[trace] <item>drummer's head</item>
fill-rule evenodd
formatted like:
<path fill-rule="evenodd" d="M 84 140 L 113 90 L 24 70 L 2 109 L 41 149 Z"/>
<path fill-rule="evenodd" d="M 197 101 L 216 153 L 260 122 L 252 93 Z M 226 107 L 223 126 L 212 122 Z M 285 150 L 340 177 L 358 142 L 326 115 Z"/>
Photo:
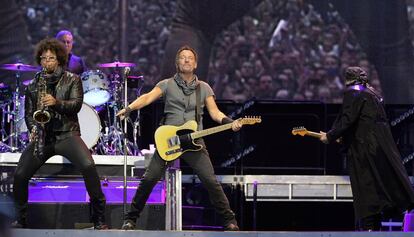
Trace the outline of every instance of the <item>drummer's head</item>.
<path fill-rule="evenodd" d="M 67 30 L 62 30 L 58 32 L 55 38 L 60 41 L 65 45 L 66 50 L 68 54 L 71 53 L 73 45 L 73 36 L 71 32 Z"/>
<path fill-rule="evenodd" d="M 67 63 L 68 57 L 65 47 L 61 42 L 53 38 L 46 38 L 39 42 L 36 47 L 36 51 L 35 55 L 36 61 L 39 65 L 48 69 L 48 71 L 55 70 L 57 66 L 65 67 Z"/>

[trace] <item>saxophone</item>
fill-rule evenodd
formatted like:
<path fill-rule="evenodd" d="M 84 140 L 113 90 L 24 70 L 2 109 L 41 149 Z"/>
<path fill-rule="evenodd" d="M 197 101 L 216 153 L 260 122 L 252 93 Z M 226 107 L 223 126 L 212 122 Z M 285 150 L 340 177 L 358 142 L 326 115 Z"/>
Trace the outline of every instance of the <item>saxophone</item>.
<path fill-rule="evenodd" d="M 45 143 L 45 137 L 44 130 L 45 124 L 49 122 L 51 118 L 51 114 L 47 111 L 47 107 L 43 105 L 42 100 L 47 93 L 47 84 L 44 75 L 46 69 L 44 67 L 40 74 L 38 82 L 38 90 L 36 110 L 33 115 L 33 118 L 37 124 L 32 131 L 34 135 L 33 139 L 35 143 L 34 151 L 34 155 L 39 157 L 43 156 L 43 150 Z"/>
<path fill-rule="evenodd" d="M 39 77 L 38 85 L 37 108 L 33 115 L 33 119 L 38 123 L 42 125 L 42 126 L 50 121 L 51 117 L 50 113 L 46 110 L 48 108 L 42 104 L 42 99 L 47 93 L 47 84 L 45 79 L 43 75 L 44 75 L 45 69 L 43 69 Z"/>

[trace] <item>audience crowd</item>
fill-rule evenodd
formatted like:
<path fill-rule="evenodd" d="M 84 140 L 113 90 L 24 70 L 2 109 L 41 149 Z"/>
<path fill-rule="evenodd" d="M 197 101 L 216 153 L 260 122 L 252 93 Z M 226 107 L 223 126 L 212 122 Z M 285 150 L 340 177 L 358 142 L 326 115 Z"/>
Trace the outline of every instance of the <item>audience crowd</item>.
<path fill-rule="evenodd" d="M 381 87 L 376 71 L 367 59 L 349 28 L 333 7 L 330 12 L 322 13 L 316 12 L 311 4 L 298 0 L 290 0 L 280 1 L 264 0 L 257 7 L 224 30 L 216 39 L 210 60 L 208 77 L 201 79 L 209 82 L 216 94 L 217 98 L 242 102 L 253 98 L 261 100 L 318 100 L 328 103 L 341 103 L 342 93 L 344 86 L 343 69 L 352 65 L 358 65 L 368 71 L 372 86 L 381 92 Z M 77 0 L 66 1 L 62 0 L 16 0 L 20 5 L 28 25 L 32 44 L 47 36 L 53 37 L 60 29 L 68 29 L 74 33 L 74 53 L 83 57 L 90 69 L 97 69 L 97 64 L 111 62 L 119 59 L 119 1 Z M 144 76 L 144 92 L 160 81 L 160 70 L 165 46 L 169 35 L 170 23 L 176 7 L 176 1 L 162 0 L 149 1 L 143 0 L 129 0 L 128 5 L 127 29 L 128 33 L 128 61 L 138 64 L 135 73 Z M 414 0 L 408 0 L 410 21 L 414 22 Z M 412 22 L 411 32 L 414 31 Z"/>

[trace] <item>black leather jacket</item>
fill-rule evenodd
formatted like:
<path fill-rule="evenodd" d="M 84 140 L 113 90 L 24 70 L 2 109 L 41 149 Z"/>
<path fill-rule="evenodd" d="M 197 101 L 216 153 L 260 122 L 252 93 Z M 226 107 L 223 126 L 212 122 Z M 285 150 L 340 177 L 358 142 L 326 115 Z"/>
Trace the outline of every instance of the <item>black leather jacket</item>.
<path fill-rule="evenodd" d="M 80 127 L 77 115 L 82 106 L 83 100 L 83 91 L 81 79 L 78 75 L 65 71 L 60 79 L 57 83 L 53 91 L 48 91 L 48 93 L 52 94 L 57 101 L 55 105 L 47 108 L 47 109 L 51 114 L 51 118 L 50 122 L 46 124 L 46 137 L 54 137 L 57 139 L 62 139 L 74 135 L 80 135 Z M 35 79 L 27 86 L 25 93 L 25 122 L 30 132 L 36 124 L 33 118 L 33 114 L 37 109 L 37 93 L 39 76 L 35 76 Z"/>

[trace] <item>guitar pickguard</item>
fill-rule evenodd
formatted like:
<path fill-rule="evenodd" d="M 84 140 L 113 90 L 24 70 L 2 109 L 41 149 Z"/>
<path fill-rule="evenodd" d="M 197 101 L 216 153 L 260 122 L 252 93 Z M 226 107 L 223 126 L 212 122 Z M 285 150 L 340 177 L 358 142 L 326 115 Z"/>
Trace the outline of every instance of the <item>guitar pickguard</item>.
<path fill-rule="evenodd" d="M 180 142 L 180 146 L 182 150 L 182 151 L 193 150 L 199 150 L 203 147 L 201 145 L 195 144 L 194 144 L 192 139 L 191 138 L 190 133 L 195 132 L 193 131 L 188 129 L 185 129 L 177 131 L 177 135 L 179 136 Z"/>

